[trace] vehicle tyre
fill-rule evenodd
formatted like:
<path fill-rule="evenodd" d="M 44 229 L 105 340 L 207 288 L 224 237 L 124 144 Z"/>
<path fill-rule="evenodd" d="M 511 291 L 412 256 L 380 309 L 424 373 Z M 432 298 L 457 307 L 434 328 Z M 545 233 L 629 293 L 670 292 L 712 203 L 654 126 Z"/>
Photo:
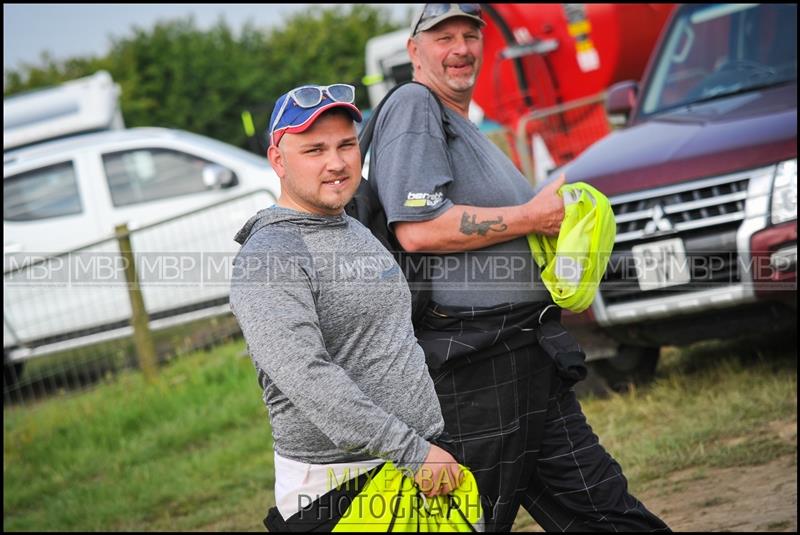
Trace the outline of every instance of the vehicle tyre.
<path fill-rule="evenodd" d="M 609 391 L 624 392 L 628 390 L 631 384 L 638 386 L 647 384 L 654 379 L 660 351 L 660 347 L 649 347 L 627 346 L 623 345 L 619 349 L 617 355 L 610 358 L 591 361 L 587 363 L 588 374 L 586 379 L 576 386 L 576 390 L 580 393 L 591 393 L 595 395 L 603 395 Z M 587 383 L 579 388 L 581 383 Z"/>
<path fill-rule="evenodd" d="M 8 362 L 4 362 L 4 389 L 8 387 L 12 387 L 18 384 L 20 378 L 22 374 L 23 368 L 24 363 L 20 362 L 12 363 Z"/>

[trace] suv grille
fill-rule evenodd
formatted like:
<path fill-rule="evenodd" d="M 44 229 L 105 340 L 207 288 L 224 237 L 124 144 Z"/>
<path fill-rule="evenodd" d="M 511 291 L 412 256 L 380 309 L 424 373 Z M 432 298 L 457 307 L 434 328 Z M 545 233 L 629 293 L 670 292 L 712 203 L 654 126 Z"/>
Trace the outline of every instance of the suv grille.
<path fill-rule="evenodd" d="M 738 174 L 682 184 L 677 186 L 641 192 L 610 199 L 617 223 L 616 245 L 601 286 L 605 306 L 708 289 L 740 282 L 736 237 L 737 231 L 744 218 L 749 178 Z M 631 249 L 635 245 L 677 237 L 682 238 L 692 278 L 689 283 L 656 290 L 641 291 L 637 277 L 636 264 Z"/>
<path fill-rule="evenodd" d="M 678 232 L 742 220 L 744 216 L 748 179 L 737 177 L 731 181 L 725 181 L 726 176 L 722 179 L 709 181 L 699 186 L 695 184 L 686 184 L 681 188 L 676 188 L 665 194 L 624 201 L 611 200 L 617 223 L 617 244 L 638 240 L 646 237 L 648 228 L 655 226 L 654 216 L 658 215 L 669 222 L 669 227 Z"/>

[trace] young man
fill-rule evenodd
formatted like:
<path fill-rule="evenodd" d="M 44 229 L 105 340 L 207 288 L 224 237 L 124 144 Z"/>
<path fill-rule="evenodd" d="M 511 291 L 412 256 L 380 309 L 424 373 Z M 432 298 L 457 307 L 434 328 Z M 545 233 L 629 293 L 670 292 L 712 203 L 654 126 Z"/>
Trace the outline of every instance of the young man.
<path fill-rule="evenodd" d="M 667 526 L 630 495 L 620 466 L 601 446 L 586 421 L 567 377 L 562 376 L 537 342 L 538 321 L 552 303 L 528 248 L 526 234 L 557 235 L 564 215 L 563 201 L 556 192 L 564 182 L 563 176 L 535 194 L 527 180 L 500 151 L 468 120 L 468 109 L 484 53 L 480 4 L 427 4 L 415 19 L 407 46 L 417 82 L 398 89 L 384 105 L 374 133 L 369 180 L 378 193 L 389 222 L 405 251 L 431 253 L 432 278 L 432 302 L 418 332 L 442 407 L 446 429 L 456 442 L 459 459 L 474 472 L 483 500 L 488 530 L 510 530 L 521 504 L 545 530 L 668 530 Z M 448 136 L 442 126 L 444 119 L 455 136 Z M 444 118 L 433 94 L 444 104 Z"/>
<path fill-rule="evenodd" d="M 311 513 L 308 506 L 351 479 L 359 483 L 387 460 L 408 473 L 428 497 L 452 491 L 461 475 L 453 456 L 430 442 L 440 437 L 444 426 L 438 401 L 410 320 L 410 292 L 391 254 L 361 224 L 344 214 L 343 208 L 355 192 L 361 178 L 361 160 L 354 121 L 361 121 L 352 86 L 337 84 L 325 87 L 307 85 L 290 91 L 277 101 L 270 121 L 268 158 L 281 180 L 282 191 L 277 205 L 260 211 L 246 223 L 234 239 L 243 245 L 235 260 L 230 303 L 245 336 L 269 412 L 274 440 L 276 506 L 264 521 L 271 530 L 330 529 L 336 525 L 333 498 Z"/>

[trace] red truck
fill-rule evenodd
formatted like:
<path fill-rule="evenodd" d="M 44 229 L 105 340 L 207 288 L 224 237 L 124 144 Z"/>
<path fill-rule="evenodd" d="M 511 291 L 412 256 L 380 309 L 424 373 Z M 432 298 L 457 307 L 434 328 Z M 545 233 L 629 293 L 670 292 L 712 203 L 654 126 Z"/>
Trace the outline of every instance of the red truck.
<path fill-rule="evenodd" d="M 481 4 L 485 21 L 483 66 L 477 79 L 470 117 L 479 124 L 484 116 L 504 127 L 511 158 L 533 181 L 543 180 L 548 169 L 568 162 L 593 143 L 610 132 L 603 105 L 603 93 L 612 83 L 641 76 L 660 32 L 675 4 L 524 4 L 493 3 Z M 375 106 L 392 86 L 411 79 L 412 71 L 406 50 L 408 27 L 397 31 L 370 39 L 366 47 L 366 75 L 363 82 L 368 86 L 371 105 Z M 531 159 L 532 143 L 536 143 L 536 166 Z"/>
<path fill-rule="evenodd" d="M 609 197 L 616 216 L 617 234 L 613 255 L 590 312 L 564 319 L 592 352 L 616 357 L 597 362 L 599 370 L 613 383 L 653 376 L 661 345 L 684 345 L 706 339 L 757 335 L 796 336 L 797 148 L 797 4 L 689 4 L 676 9 L 657 43 L 641 82 L 624 81 L 610 87 L 605 105 L 610 116 L 624 116 L 626 127 L 602 138 L 561 169 L 571 181 L 588 181 Z"/>
<path fill-rule="evenodd" d="M 548 166 L 559 166 L 573 159 L 590 145 L 610 132 L 603 105 L 602 94 L 612 83 L 641 76 L 660 32 L 675 4 L 517 4 L 493 3 L 482 4 L 484 13 L 484 64 L 476 84 L 474 99 L 487 116 L 506 127 L 512 157 L 520 168 L 536 181 L 541 181 Z M 547 161 L 548 165 L 534 169 L 528 157 L 534 140 L 539 141 L 533 158 Z"/>

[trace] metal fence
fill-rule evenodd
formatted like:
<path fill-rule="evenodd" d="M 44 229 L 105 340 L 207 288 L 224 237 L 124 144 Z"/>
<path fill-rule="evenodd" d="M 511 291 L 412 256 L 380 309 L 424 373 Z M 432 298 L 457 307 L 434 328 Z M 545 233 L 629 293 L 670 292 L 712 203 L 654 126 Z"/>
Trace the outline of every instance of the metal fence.
<path fill-rule="evenodd" d="M 602 92 L 595 95 L 546 108 L 536 110 L 520 118 L 517 123 L 515 138 L 516 150 L 520 159 L 521 170 L 534 185 L 538 184 L 545 180 L 548 171 L 561 166 L 575 158 L 589 146 L 609 133 L 612 128 L 604 106 L 606 93 Z"/>
<path fill-rule="evenodd" d="M 188 213 L 139 228 L 118 227 L 111 237 L 59 255 L 46 255 L 33 253 L 4 255 L 4 407 L 28 403 L 59 392 L 79 392 L 99 382 L 113 380 L 119 371 L 138 367 L 151 376 L 159 364 L 185 353 L 222 343 L 241 334 L 228 306 L 230 271 L 238 246 L 232 238 L 241 225 L 256 211 L 273 203 L 276 199 L 266 190 L 257 190 Z"/>
<path fill-rule="evenodd" d="M 109 238 L 57 255 L 31 253 L 4 255 L 4 405 L 30 402 L 57 392 L 78 392 L 101 381 L 112 380 L 119 371 L 137 367 L 151 375 L 158 364 L 187 352 L 215 345 L 240 334 L 228 304 L 231 262 L 239 246 L 231 238 L 248 217 L 276 199 L 266 190 L 258 190 L 182 215 L 140 228 L 119 228 Z M 542 180 L 542 162 L 535 143 L 543 143 L 553 166 L 561 166 L 611 130 L 603 106 L 605 94 L 600 94 L 530 113 L 519 120 L 514 140 L 523 171 L 534 184 Z"/>

